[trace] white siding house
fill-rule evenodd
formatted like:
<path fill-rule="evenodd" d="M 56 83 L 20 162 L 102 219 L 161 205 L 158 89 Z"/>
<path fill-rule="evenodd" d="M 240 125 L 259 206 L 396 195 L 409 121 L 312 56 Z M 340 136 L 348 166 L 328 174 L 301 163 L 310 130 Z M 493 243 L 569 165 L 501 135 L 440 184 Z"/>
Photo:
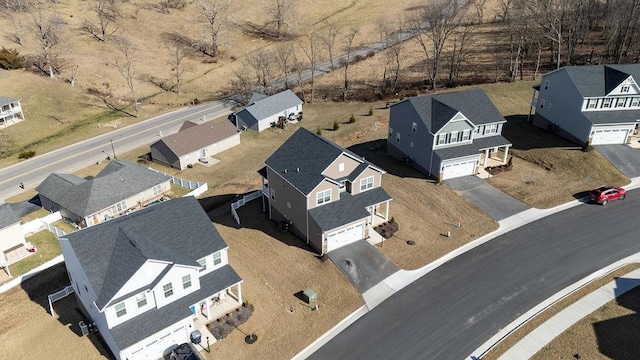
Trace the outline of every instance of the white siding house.
<path fill-rule="evenodd" d="M 20 99 L 5 97 L 0 97 L 0 128 L 7 127 L 16 123 L 20 121 L 24 120 L 24 116 L 20 102 Z"/>
<path fill-rule="evenodd" d="M 290 90 L 286 90 L 277 94 L 267 97 L 254 97 L 249 105 L 235 114 L 236 118 L 236 125 L 239 130 L 253 130 L 259 132 L 276 125 L 280 117 L 286 118 L 301 113 L 303 101 L 299 98 Z"/>
<path fill-rule="evenodd" d="M 214 306 L 214 302 L 224 301 L 234 309 L 242 303 L 241 279 L 228 263 L 227 246 L 195 198 L 186 197 L 165 202 L 107 222 L 60 237 L 60 241 L 70 281 L 83 311 L 96 325 L 106 344 L 117 359 L 159 359 L 177 345 L 190 341 L 190 335 L 207 322 L 222 316 L 228 307 Z"/>
<path fill-rule="evenodd" d="M 13 210 L 9 204 L 0 204 L 0 268 L 5 267 L 28 256 L 27 247 L 27 243 L 21 229 L 21 219 Z"/>

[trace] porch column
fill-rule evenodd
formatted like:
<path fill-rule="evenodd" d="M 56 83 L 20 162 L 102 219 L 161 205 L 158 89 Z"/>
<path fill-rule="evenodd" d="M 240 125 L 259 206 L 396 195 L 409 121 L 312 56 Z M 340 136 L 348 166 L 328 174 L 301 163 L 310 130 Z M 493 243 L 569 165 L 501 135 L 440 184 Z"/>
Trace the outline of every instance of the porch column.
<path fill-rule="evenodd" d="M 385 220 L 388 220 L 389 216 L 388 218 L 389 210 L 389 201 L 386 201 L 385 208 Z"/>
<path fill-rule="evenodd" d="M 508 153 L 509 147 L 507 146 L 505 146 L 503 161 L 503 163 L 507 164 Z"/>
<path fill-rule="evenodd" d="M 211 311 L 210 306 L 211 306 L 209 298 L 207 298 L 206 300 L 205 298 L 206 315 L 207 319 L 210 320 L 211 318 Z"/>
<path fill-rule="evenodd" d="M 489 153 L 490 149 L 486 149 L 485 151 L 485 155 L 483 165 L 483 167 L 486 167 L 488 161 L 489 155 Z"/>
<path fill-rule="evenodd" d="M 241 305 L 243 302 L 242 298 L 241 283 L 238 283 L 237 285 L 238 291 L 237 289 L 238 293 L 238 298 Z"/>

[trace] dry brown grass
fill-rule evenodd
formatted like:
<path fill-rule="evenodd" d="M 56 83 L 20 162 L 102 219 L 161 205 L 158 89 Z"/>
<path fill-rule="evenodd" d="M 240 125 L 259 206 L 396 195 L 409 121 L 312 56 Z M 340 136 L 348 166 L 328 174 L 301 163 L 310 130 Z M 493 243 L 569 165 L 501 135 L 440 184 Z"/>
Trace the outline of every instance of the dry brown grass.
<path fill-rule="evenodd" d="M 637 313 L 619 305 L 613 301 L 603 307 L 577 323 L 535 355 L 532 359 L 572 359 L 574 354 L 579 353 L 583 359 L 589 359 L 610 358 L 603 355 L 598 348 L 598 339 L 596 339 L 592 324 L 607 319 L 614 319 L 624 315 Z M 589 284 L 561 300 L 538 315 L 511 334 L 483 357 L 483 359 L 490 360 L 498 359 L 505 352 L 525 336 L 546 321 L 573 303 L 604 285 L 619 278 L 624 278 L 625 274 L 640 268 L 640 264 L 631 264 L 620 268 L 613 272 Z M 637 334 L 637 327 L 629 323 L 625 326 L 609 327 L 606 332 L 610 339 L 602 339 L 603 342 L 613 341 L 617 338 L 624 339 L 631 334 Z M 637 311 L 638 287 L 619 298 L 626 305 L 630 299 L 635 304 Z M 612 357 L 620 359 L 630 359 L 637 358 L 638 353 L 636 348 L 634 356 L 628 357 Z M 637 342 L 633 339 L 625 343 L 625 346 Z M 622 345 L 619 350 L 625 351 Z M 628 325 L 632 325 L 630 329 Z"/>

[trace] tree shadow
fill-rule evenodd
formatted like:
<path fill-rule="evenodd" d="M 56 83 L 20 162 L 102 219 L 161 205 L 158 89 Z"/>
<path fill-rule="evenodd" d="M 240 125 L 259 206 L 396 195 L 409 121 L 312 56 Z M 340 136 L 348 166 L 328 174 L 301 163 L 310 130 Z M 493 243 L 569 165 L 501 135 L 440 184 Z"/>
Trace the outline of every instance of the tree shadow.
<path fill-rule="evenodd" d="M 640 305 L 640 280 L 636 279 L 616 278 L 616 300 L 617 304 L 633 311 L 635 313 L 601 321 L 594 323 L 593 326 L 600 353 L 609 358 L 614 359 L 636 359 L 640 358 L 640 342 L 637 341 L 637 336 L 640 332 L 640 315 L 638 312 Z M 631 289 L 627 293 L 621 294 L 622 290 Z"/>
<path fill-rule="evenodd" d="M 425 174 L 399 160 L 393 158 L 387 154 L 387 144 L 386 139 L 379 139 L 353 145 L 347 148 L 352 152 L 379 167 L 388 173 L 403 178 L 411 178 L 424 179 L 432 183 L 436 183 L 435 179 L 429 177 Z"/>
<path fill-rule="evenodd" d="M 528 115 L 524 114 L 513 115 L 505 117 L 507 121 L 503 126 L 502 135 L 513 144 L 512 148 L 518 150 L 526 150 L 542 148 L 560 148 L 581 149 L 581 147 L 563 138 L 556 134 L 532 125 L 531 123 L 527 122 Z"/>

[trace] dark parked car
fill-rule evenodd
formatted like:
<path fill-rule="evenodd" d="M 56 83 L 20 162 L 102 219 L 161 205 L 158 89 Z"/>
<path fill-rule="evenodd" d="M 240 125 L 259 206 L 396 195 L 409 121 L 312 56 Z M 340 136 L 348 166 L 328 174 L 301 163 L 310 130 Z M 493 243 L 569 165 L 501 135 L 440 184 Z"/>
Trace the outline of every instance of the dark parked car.
<path fill-rule="evenodd" d="M 188 343 L 183 343 L 171 351 L 170 360 L 199 360 L 200 358 L 197 353 L 195 349 Z"/>
<path fill-rule="evenodd" d="M 624 199 L 626 194 L 626 190 L 620 187 L 612 186 L 601 186 L 589 192 L 589 196 L 592 202 L 600 204 L 605 205 L 611 200 Z"/>

